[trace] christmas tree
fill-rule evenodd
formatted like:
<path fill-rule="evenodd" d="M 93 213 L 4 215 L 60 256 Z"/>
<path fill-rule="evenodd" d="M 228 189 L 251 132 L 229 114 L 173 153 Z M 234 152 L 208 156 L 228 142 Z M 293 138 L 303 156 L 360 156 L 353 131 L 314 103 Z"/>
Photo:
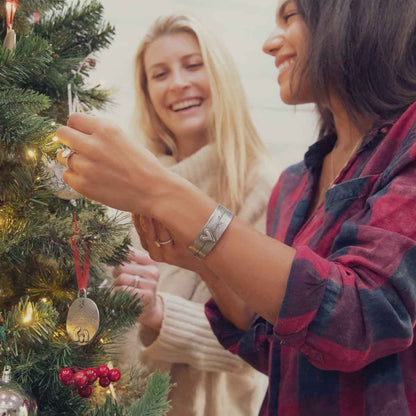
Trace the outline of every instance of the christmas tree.
<path fill-rule="evenodd" d="M 87 87 L 88 75 L 95 66 L 94 53 L 110 45 L 115 29 L 103 20 L 103 7 L 98 1 L 67 4 L 65 0 L 7 0 L 2 3 L 0 13 L 0 33 L 5 44 L 0 49 L 0 367 L 5 369 L 0 387 L 0 414 L 37 414 L 30 397 L 35 399 L 40 415 L 165 415 L 168 409 L 167 396 L 169 385 L 168 376 L 155 373 L 145 382 L 137 369 L 122 375 L 120 380 L 115 382 L 119 375 L 116 369 L 109 376 L 107 366 L 117 362 L 117 340 L 134 322 L 141 309 L 140 300 L 130 297 L 128 293 L 112 293 L 105 283 L 109 266 L 117 265 L 125 259 L 129 243 L 127 226 L 117 217 L 109 217 L 105 207 L 82 198 L 62 182 L 62 173 L 54 160 L 59 145 L 54 134 L 59 124 L 64 124 L 71 110 L 86 111 L 104 106 L 110 94 L 98 86 Z M 67 318 L 70 305 L 75 301 L 85 302 L 85 293 L 97 304 L 100 318 L 96 334 L 67 333 Z M 5 389 L 16 398 L 28 394 L 20 413 L 13 413 L 1 397 Z M 87 278 L 89 270 L 88 291 L 81 290 L 79 280 Z M 104 388 L 93 382 L 99 376 Z"/>

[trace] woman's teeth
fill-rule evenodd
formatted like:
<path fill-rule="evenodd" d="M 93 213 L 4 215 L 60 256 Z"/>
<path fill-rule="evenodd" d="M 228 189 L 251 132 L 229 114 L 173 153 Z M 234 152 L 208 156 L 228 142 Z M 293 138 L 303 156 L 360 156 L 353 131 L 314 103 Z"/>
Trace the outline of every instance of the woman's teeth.
<path fill-rule="evenodd" d="M 282 72 L 292 65 L 295 61 L 295 58 L 292 58 L 285 61 L 280 65 L 278 67 L 278 71 L 281 72 Z"/>
<path fill-rule="evenodd" d="M 190 100 L 185 100 L 171 105 L 171 109 L 174 111 L 179 111 L 190 108 L 191 107 L 200 106 L 202 103 L 202 99 L 188 99 Z"/>

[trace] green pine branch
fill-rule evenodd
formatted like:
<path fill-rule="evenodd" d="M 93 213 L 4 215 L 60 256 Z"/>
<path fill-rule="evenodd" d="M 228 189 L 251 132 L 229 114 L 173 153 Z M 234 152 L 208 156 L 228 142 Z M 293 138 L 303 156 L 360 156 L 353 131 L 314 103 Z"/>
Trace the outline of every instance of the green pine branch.
<path fill-rule="evenodd" d="M 120 332 L 132 327 L 135 325 L 137 317 L 141 314 L 143 306 L 140 298 L 134 297 L 127 292 L 115 292 L 113 293 L 111 289 L 99 289 L 91 292 L 91 297 L 94 298 L 101 313 L 100 324 L 100 330 L 99 334 L 108 339 L 109 343 L 117 344 L 119 338 Z M 106 330 L 110 328 L 110 332 Z"/>
<path fill-rule="evenodd" d="M 92 52 L 96 52 L 104 48 L 108 47 L 114 35 L 114 27 L 107 23 L 102 23 L 103 7 L 98 1 L 93 0 L 89 3 L 85 4 L 78 1 L 72 6 L 67 8 L 63 11 L 54 11 L 51 15 L 44 19 L 38 24 L 34 28 L 35 33 L 40 35 L 51 43 L 54 51 L 62 57 L 70 57 L 87 56 Z"/>
<path fill-rule="evenodd" d="M 170 402 L 167 398 L 171 387 L 169 375 L 155 372 L 148 379 L 146 391 L 141 398 L 134 403 L 127 409 L 125 408 L 109 397 L 107 397 L 103 406 L 99 407 L 97 406 L 95 410 L 89 413 L 88 416 L 106 416 L 110 415 L 119 416 L 165 416 L 170 409 Z"/>
<path fill-rule="evenodd" d="M 32 303 L 27 298 L 21 300 L 7 312 L 3 311 L 2 315 L 4 318 L 4 328 L 6 335 L 7 345 L 9 349 L 9 354 L 13 356 L 18 356 L 20 350 L 29 345 L 36 344 L 41 344 L 47 340 L 56 329 L 56 323 L 57 315 L 56 311 L 51 304 L 42 302 Z"/>
<path fill-rule="evenodd" d="M 89 413 L 88 412 L 88 416 L 127 416 L 128 414 L 126 410 L 120 405 L 109 397 L 107 397 L 105 402 L 103 406 L 99 407 L 97 406 L 95 410 Z"/>
<path fill-rule="evenodd" d="M 170 409 L 169 401 L 167 398 L 171 387 L 170 384 L 170 378 L 168 374 L 163 374 L 156 372 L 149 377 L 146 390 L 143 396 L 129 408 L 129 416 L 164 416 Z"/>
<path fill-rule="evenodd" d="M 14 380 L 35 396 L 42 416 L 91 414 L 106 415 L 162 416 L 169 408 L 167 397 L 170 386 L 168 376 L 152 375 L 145 390 L 143 373 L 135 370 L 133 378 L 124 374 L 115 387 L 118 403 L 106 398 L 105 390 L 97 387 L 91 400 L 81 399 L 76 390 L 63 386 L 58 379 L 58 372 L 62 367 L 84 368 L 116 361 L 124 333 L 134 326 L 142 308 L 141 300 L 126 293 L 112 293 L 109 265 L 118 265 L 126 259 L 130 242 L 128 235 L 130 224 L 119 215 L 110 218 L 105 207 L 81 198 L 74 201 L 58 199 L 57 174 L 55 156 L 58 145 L 52 139 L 58 123 L 65 123 L 68 116 L 67 88 L 69 83 L 84 109 L 102 108 L 109 101 L 110 90 L 87 86 L 86 80 L 95 65 L 90 54 L 108 46 L 114 35 L 114 28 L 103 20 L 103 6 L 96 0 L 85 2 L 78 1 L 66 7 L 67 0 L 20 0 L 14 26 L 17 34 L 16 51 L 7 51 L 0 47 L 0 312 L 0 334 L 7 336 L 0 339 L 0 366 L 10 357 Z M 91 263 L 88 294 L 97 303 L 101 318 L 98 332 L 90 344 L 82 347 L 71 340 L 66 331 L 66 318 L 69 306 L 78 294 L 73 254 L 70 239 L 74 232 L 74 213 L 77 217 L 80 233 L 76 237 L 81 259 L 84 259 L 85 247 L 89 246 Z M 0 8 L 0 34 L 5 35 L 4 8 Z M 41 13 L 41 22 L 33 24 L 32 15 L 36 11 Z M 141 399 L 133 403 L 139 394 Z"/>
<path fill-rule="evenodd" d="M 9 85 L 15 85 L 23 87 L 30 86 L 37 83 L 39 79 L 43 78 L 48 67 L 53 60 L 48 41 L 39 36 L 30 35 L 19 38 L 14 52 L 0 48 L 0 84 Z"/>

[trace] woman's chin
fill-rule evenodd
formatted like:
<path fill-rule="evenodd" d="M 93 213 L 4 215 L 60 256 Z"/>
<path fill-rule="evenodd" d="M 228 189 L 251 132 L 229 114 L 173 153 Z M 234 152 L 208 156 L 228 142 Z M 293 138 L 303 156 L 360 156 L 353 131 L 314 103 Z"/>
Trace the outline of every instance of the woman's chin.
<path fill-rule="evenodd" d="M 281 89 L 280 92 L 280 97 L 282 102 L 288 105 L 296 105 L 307 104 L 312 102 L 312 100 L 310 99 L 303 98 L 296 95 L 291 92 L 288 92 Z"/>
<path fill-rule="evenodd" d="M 294 105 L 299 104 L 299 103 L 293 95 L 287 94 L 282 94 L 281 92 L 280 97 L 282 101 L 282 102 L 288 105 Z"/>
<path fill-rule="evenodd" d="M 181 124 L 183 125 L 178 125 L 177 123 L 173 132 L 176 137 L 180 136 L 191 137 L 193 136 L 198 137 L 202 134 L 206 134 L 206 124 L 208 123 L 202 122 L 197 122 L 197 120 L 187 120 L 189 121 Z"/>

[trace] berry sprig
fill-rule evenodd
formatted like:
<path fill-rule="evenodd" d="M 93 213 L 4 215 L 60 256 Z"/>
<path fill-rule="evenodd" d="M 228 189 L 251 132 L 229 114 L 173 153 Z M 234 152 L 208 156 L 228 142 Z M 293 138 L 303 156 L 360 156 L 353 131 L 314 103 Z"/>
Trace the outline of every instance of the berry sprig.
<path fill-rule="evenodd" d="M 78 392 L 81 397 L 86 398 L 90 397 L 92 393 L 92 386 L 99 377 L 99 386 L 108 387 L 113 382 L 117 382 L 121 376 L 121 372 L 117 369 L 110 369 L 105 365 L 101 365 L 95 369 L 91 368 L 75 370 L 75 371 L 71 368 L 62 368 L 59 372 L 59 381 L 66 386 L 78 388 Z"/>

